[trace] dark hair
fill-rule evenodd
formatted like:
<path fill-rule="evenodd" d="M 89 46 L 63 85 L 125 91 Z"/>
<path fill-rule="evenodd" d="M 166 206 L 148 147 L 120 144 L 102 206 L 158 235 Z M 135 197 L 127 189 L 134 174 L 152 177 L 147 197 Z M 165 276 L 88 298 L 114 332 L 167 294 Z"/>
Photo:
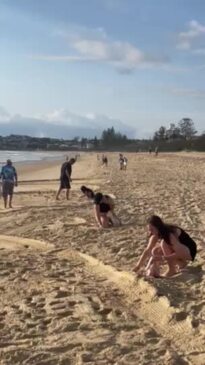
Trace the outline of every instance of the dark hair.
<path fill-rule="evenodd" d="M 71 158 L 70 161 L 70 163 L 75 163 L 76 161 L 76 159 L 75 158 Z"/>
<path fill-rule="evenodd" d="M 152 215 L 148 220 L 147 223 L 150 224 L 155 227 L 158 231 L 159 237 L 163 239 L 168 244 L 170 244 L 170 233 L 173 233 L 176 227 L 174 225 L 170 225 L 163 222 L 163 221 L 160 217 L 156 215 Z"/>
<path fill-rule="evenodd" d="M 94 194 L 93 190 L 90 190 L 92 189 L 85 187 L 87 186 L 81 186 L 80 190 L 81 190 L 83 194 L 90 193 L 92 199 L 93 197 L 94 199 Z"/>

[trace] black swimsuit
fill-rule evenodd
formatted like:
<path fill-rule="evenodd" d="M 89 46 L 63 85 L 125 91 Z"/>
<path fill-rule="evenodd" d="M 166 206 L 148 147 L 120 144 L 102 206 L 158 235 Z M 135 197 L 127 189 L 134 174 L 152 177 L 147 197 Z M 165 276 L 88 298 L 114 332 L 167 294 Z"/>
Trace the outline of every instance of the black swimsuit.
<path fill-rule="evenodd" d="M 195 242 L 183 229 L 179 228 L 181 232 L 178 238 L 181 244 L 185 245 L 189 249 L 192 259 L 192 261 L 194 261 L 197 251 L 197 247 Z"/>
<path fill-rule="evenodd" d="M 94 199 L 94 203 L 95 205 L 99 205 L 100 211 L 102 213 L 108 213 L 111 209 L 110 205 L 106 203 L 102 202 L 103 198 L 103 197 L 108 198 L 108 196 L 104 195 L 101 193 L 97 193 L 96 195 L 95 193 Z"/>

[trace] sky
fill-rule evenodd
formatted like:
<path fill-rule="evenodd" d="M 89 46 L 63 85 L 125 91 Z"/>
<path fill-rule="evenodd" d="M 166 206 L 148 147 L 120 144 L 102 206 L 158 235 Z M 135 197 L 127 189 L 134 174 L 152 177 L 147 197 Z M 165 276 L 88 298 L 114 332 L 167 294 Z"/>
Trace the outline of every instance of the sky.
<path fill-rule="evenodd" d="M 8 123 L 28 119 L 28 124 L 43 120 L 48 123 L 58 123 L 63 132 L 63 125 L 71 125 L 79 119 L 84 127 L 99 123 L 99 128 L 105 123 L 105 127 L 111 126 L 114 120 L 116 129 L 124 128 L 135 137 L 150 137 L 162 125 L 168 126 L 185 117 L 193 118 L 196 129 L 200 132 L 205 130 L 205 11 L 205 0 L 200 0 L 0 0 L 0 123 Z"/>

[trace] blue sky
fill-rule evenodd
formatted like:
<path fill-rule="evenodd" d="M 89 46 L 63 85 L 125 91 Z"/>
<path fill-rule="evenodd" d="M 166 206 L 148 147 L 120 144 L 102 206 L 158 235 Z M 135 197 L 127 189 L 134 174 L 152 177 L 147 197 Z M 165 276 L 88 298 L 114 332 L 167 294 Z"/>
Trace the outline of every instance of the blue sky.
<path fill-rule="evenodd" d="M 205 104 L 205 0 L 51 0 L 0 0 L 0 121 L 13 120 L 15 115 L 53 122 L 59 121 L 69 125 L 73 121 L 65 116 L 72 115 L 80 116 L 86 126 L 87 121 L 103 121 L 99 116 L 105 116 L 105 127 L 112 123 L 112 119 L 120 121 L 124 124 L 134 128 L 136 137 L 151 136 L 160 125 L 168 126 L 170 122 L 177 122 L 184 117 L 189 117 L 194 120 L 196 128 L 200 131 L 205 130 L 204 118 Z"/>

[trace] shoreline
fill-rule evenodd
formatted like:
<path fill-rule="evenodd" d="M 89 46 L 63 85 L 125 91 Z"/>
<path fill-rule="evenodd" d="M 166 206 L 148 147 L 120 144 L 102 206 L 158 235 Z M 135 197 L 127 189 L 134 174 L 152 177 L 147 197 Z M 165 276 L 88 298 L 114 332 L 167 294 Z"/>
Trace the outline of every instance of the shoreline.
<path fill-rule="evenodd" d="M 25 164 L 41 162 L 42 161 L 50 161 L 55 160 L 53 161 L 58 161 L 64 158 L 65 159 L 68 155 L 72 156 L 78 153 L 74 151 L 72 152 L 74 153 L 69 153 L 69 151 L 51 151 L 53 152 L 47 151 L 34 151 L 36 150 L 31 151 L 15 150 L 16 151 L 8 150 L 0 150 L 0 154 L 2 161 L 0 161 L 0 165 L 1 165 L 5 164 L 7 159 L 11 159 L 14 164 L 20 164 L 25 163 Z M 5 156 L 5 160 L 2 159 L 1 152 L 4 152 Z M 23 159 L 20 160 L 20 159 L 16 161 L 16 156 L 21 155 L 19 154 L 23 155 L 18 157 Z M 30 154 L 30 158 L 26 159 L 26 154 Z"/>

